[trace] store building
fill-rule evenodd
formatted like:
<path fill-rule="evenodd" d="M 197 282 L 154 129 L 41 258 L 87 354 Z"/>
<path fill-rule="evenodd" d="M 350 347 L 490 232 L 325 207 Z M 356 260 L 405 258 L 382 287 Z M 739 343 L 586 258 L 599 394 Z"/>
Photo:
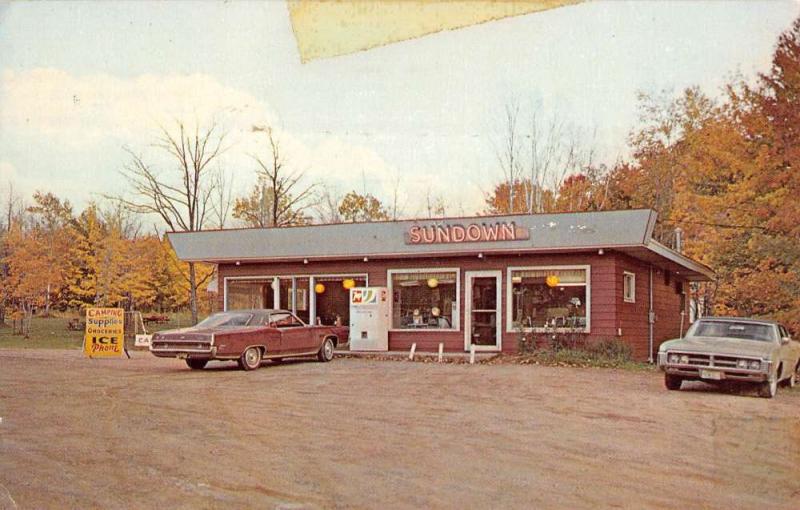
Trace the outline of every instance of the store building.
<path fill-rule="evenodd" d="M 657 214 L 648 210 L 473 217 L 306 226 L 275 229 L 239 229 L 171 233 L 167 235 L 180 260 L 218 264 L 220 309 L 263 308 L 290 308 L 306 322 L 349 324 L 349 286 L 388 287 L 392 306 L 392 322 L 389 337 L 389 350 L 407 350 L 415 342 L 419 351 L 436 351 L 442 342 L 446 351 L 492 351 L 515 352 L 519 332 L 579 332 L 590 342 L 615 337 L 630 344 L 637 359 L 648 360 L 662 341 L 679 336 L 688 323 L 687 282 L 713 279 L 711 269 L 653 240 L 652 234 Z"/>

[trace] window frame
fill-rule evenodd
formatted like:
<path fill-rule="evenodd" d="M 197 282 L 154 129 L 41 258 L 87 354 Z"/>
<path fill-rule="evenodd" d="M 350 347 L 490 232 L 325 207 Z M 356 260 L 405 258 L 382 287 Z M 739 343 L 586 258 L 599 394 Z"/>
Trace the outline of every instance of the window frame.
<path fill-rule="evenodd" d="M 626 303 L 636 303 L 636 273 L 629 271 L 623 270 L 623 301 Z M 630 277 L 631 281 L 630 290 L 630 296 L 626 295 L 625 288 L 628 277 Z"/>
<path fill-rule="evenodd" d="M 532 266 L 518 266 L 508 267 L 506 271 L 506 333 L 514 333 L 518 331 L 513 324 L 513 284 L 512 277 L 514 271 L 543 270 L 576 270 L 580 269 L 585 271 L 586 279 L 585 283 L 572 283 L 560 284 L 557 286 L 572 287 L 585 287 L 586 291 L 585 308 L 586 306 L 586 325 L 583 329 L 577 328 L 570 328 L 524 327 L 520 329 L 524 332 L 529 333 L 557 332 L 558 333 L 580 333 L 591 334 L 591 265 L 587 264 L 583 265 L 554 265 Z"/>
<path fill-rule="evenodd" d="M 461 311 L 462 307 L 461 288 L 461 269 L 457 267 L 437 268 L 414 268 L 404 269 L 396 268 L 387 270 L 387 285 L 390 297 L 391 315 L 389 332 L 403 332 L 420 333 L 443 332 L 461 332 Z M 393 323 L 394 313 L 394 300 L 393 275 L 398 274 L 414 274 L 433 273 L 436 272 L 451 272 L 456 274 L 456 292 L 455 313 L 452 314 L 453 318 L 450 328 L 395 328 Z"/>
<path fill-rule="evenodd" d="M 274 280 L 276 278 L 293 279 L 293 290 L 295 287 L 294 279 L 299 278 L 309 278 L 309 324 L 316 324 L 316 293 L 314 289 L 316 283 L 315 278 L 344 278 L 363 279 L 365 282 L 365 286 L 369 287 L 369 274 L 365 272 L 363 273 L 301 273 L 239 276 L 225 276 L 223 279 L 223 311 L 228 311 L 228 280 Z M 273 288 L 273 301 L 276 305 L 277 309 L 285 309 L 281 299 L 280 288 L 279 285 L 277 289 Z M 290 313 L 296 313 L 291 309 L 287 309 Z"/>

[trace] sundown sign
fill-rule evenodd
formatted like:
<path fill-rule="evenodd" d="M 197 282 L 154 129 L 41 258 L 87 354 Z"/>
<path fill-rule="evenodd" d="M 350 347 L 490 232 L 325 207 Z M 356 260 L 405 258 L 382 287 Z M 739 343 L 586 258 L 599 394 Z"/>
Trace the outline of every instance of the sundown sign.
<path fill-rule="evenodd" d="M 86 325 L 83 348 L 86 355 L 90 357 L 117 357 L 122 355 L 124 351 L 124 310 L 120 308 L 89 308 L 86 312 Z"/>
<path fill-rule="evenodd" d="M 411 226 L 406 234 L 406 244 L 432 244 L 478 242 L 527 240 L 530 236 L 528 230 L 518 226 L 513 222 L 491 224 L 481 223 L 471 223 L 466 225 L 458 224 L 450 224 L 427 226 Z"/>

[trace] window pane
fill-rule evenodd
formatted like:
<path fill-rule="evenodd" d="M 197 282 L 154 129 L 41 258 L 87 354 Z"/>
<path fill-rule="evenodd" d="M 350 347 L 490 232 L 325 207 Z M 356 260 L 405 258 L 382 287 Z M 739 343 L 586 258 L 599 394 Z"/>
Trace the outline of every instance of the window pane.
<path fill-rule="evenodd" d="M 293 294 L 293 283 L 291 277 L 282 277 L 279 279 L 280 297 L 280 308 L 289 311 L 293 310 L 294 305 Z"/>
<path fill-rule="evenodd" d="M 538 270 L 512 271 L 512 313 L 514 327 L 541 327 L 577 328 L 584 329 L 586 325 L 586 286 L 573 284 L 578 281 L 586 282 L 586 271 L 582 269 L 564 271 Z M 559 276 L 559 283 L 553 287 L 547 285 L 546 277 L 554 274 Z M 561 278 L 563 274 L 570 281 L 566 282 Z M 569 282 L 572 285 L 562 285 Z"/>
<path fill-rule="evenodd" d="M 453 314 L 457 313 L 456 272 L 428 272 L 424 273 L 397 273 L 392 275 L 393 301 L 393 328 L 400 329 L 441 328 L 453 328 L 454 321 Z"/>
<path fill-rule="evenodd" d="M 298 317 L 305 322 L 309 323 L 310 306 L 309 305 L 309 278 L 305 277 L 299 277 L 295 279 L 295 295 L 294 299 L 295 305 L 295 312 Z"/>
<path fill-rule="evenodd" d="M 315 285 L 321 283 L 323 292 L 316 294 L 316 317 L 321 324 L 328 325 L 349 325 L 349 289 L 345 288 L 344 284 L 345 280 L 353 280 L 353 287 L 362 287 L 366 286 L 366 280 L 362 277 L 334 276 L 336 277 L 315 277 Z"/>
<path fill-rule="evenodd" d="M 565 270 L 561 269 L 529 269 L 527 270 L 512 271 L 512 277 L 517 277 L 538 279 L 545 280 L 547 276 L 553 275 L 558 277 L 559 283 L 561 284 L 586 283 L 586 271 L 583 269 L 569 269 Z"/>
<path fill-rule="evenodd" d="M 227 280 L 227 310 L 273 308 L 273 293 L 271 285 L 272 279 L 268 280 Z"/>

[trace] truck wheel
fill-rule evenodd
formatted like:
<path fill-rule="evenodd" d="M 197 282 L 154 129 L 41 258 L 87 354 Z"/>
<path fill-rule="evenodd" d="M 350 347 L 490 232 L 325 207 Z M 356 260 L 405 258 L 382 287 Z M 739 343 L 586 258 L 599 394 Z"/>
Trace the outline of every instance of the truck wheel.
<path fill-rule="evenodd" d="M 333 342 L 330 338 L 326 338 L 323 343 L 318 353 L 318 360 L 322 362 L 328 362 L 332 360 L 334 353 L 334 346 Z"/>
<path fill-rule="evenodd" d="M 777 382 L 777 375 L 776 378 L 759 384 L 758 391 L 758 396 L 765 398 L 772 398 L 776 395 L 777 391 L 778 381 Z"/>
<path fill-rule="evenodd" d="M 207 365 L 208 361 L 207 359 L 198 359 L 186 358 L 186 363 L 189 368 L 195 370 L 201 370 Z"/>
<path fill-rule="evenodd" d="M 254 370 L 260 367 L 262 357 L 261 350 L 257 347 L 250 347 L 245 350 L 241 357 L 239 361 L 239 367 L 246 371 Z"/>
<path fill-rule="evenodd" d="M 683 380 L 681 377 L 669 374 L 665 374 L 665 385 L 668 390 L 680 390 Z"/>

